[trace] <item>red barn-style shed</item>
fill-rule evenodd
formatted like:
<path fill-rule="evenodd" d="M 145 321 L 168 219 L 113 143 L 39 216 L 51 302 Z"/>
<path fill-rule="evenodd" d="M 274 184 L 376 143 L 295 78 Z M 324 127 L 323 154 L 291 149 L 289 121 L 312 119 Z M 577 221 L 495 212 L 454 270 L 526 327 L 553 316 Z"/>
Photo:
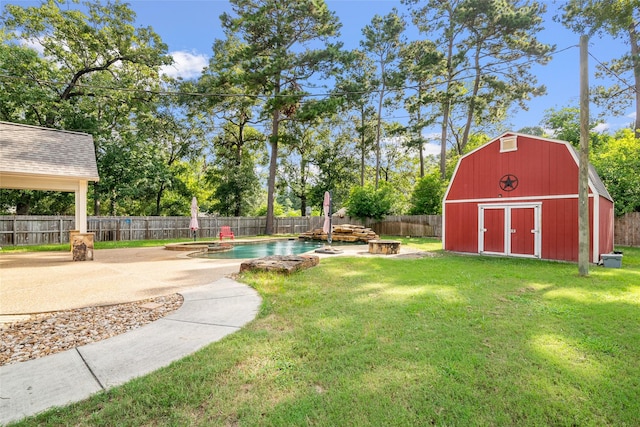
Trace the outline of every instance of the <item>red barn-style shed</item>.
<path fill-rule="evenodd" d="M 578 262 L 578 201 L 579 161 L 578 153 L 568 142 L 509 132 L 487 143 L 466 155 L 459 160 L 443 200 L 443 246 L 445 250 L 470 253 L 489 254 Z M 589 165 L 590 260 L 595 263 L 600 260 L 600 255 L 613 252 L 614 224 L 613 200 L 593 167 Z"/>

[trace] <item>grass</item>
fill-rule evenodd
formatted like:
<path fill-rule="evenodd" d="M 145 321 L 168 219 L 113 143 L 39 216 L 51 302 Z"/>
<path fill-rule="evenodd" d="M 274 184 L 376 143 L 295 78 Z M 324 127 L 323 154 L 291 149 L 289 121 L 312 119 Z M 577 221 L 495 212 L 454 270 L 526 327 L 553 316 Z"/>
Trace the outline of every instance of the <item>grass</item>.
<path fill-rule="evenodd" d="M 246 274 L 240 279 L 256 288 L 264 299 L 258 318 L 240 331 L 154 373 L 71 406 L 25 420 L 18 425 L 300 425 L 339 426 L 492 425 L 527 425 L 634 426 L 640 423 L 640 248 L 624 248 L 623 269 L 607 269 L 593 266 L 587 279 L 577 276 L 577 265 L 544 261 L 445 254 L 439 251 L 439 242 L 423 239 L 401 239 L 406 244 L 437 252 L 437 257 L 419 259 L 359 258 L 338 257 L 322 260 L 321 266 L 287 277 L 269 274 Z"/>

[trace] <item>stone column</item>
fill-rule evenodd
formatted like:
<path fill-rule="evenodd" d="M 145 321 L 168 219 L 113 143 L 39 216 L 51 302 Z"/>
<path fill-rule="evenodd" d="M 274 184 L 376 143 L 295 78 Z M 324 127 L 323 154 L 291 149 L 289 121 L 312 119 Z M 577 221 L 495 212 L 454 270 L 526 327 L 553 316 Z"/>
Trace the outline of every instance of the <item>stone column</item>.
<path fill-rule="evenodd" d="M 76 229 L 77 230 L 70 230 L 69 232 L 69 236 L 70 250 L 72 254 L 73 252 L 73 242 L 74 236 L 78 235 L 80 232 L 80 231 Z"/>
<path fill-rule="evenodd" d="M 86 261 L 93 260 L 94 246 L 94 233 L 78 233 L 73 236 L 72 247 L 72 253 L 73 261 Z"/>

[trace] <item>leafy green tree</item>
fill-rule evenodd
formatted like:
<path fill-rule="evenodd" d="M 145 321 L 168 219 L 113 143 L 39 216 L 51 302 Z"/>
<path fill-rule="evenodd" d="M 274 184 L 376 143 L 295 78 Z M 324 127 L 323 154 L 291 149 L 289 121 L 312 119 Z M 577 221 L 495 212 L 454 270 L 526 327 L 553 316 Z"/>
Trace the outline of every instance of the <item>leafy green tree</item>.
<path fill-rule="evenodd" d="M 550 54 L 556 47 L 540 43 L 534 36 L 544 28 L 542 16 L 546 9 L 546 5 L 534 1 L 530 2 L 494 0 L 478 2 L 474 1 L 466 2 L 456 15 L 459 23 L 469 34 L 465 42 L 468 55 L 473 56 L 471 60 L 473 84 L 465 102 L 466 116 L 461 144 L 462 149 L 467 144 L 473 122 L 503 121 L 511 104 L 518 103 L 521 108 L 526 109 L 525 101 L 531 97 L 543 95 L 546 91 L 546 87 L 537 85 L 537 79 L 529 71 L 533 63 L 546 64 L 550 59 Z M 508 66 L 508 72 L 504 71 Z"/>
<path fill-rule="evenodd" d="M 268 215 L 267 214 L 267 205 L 268 204 L 264 203 L 257 208 L 252 212 L 252 216 L 257 216 L 259 217 Z M 274 215 L 278 217 L 283 216 L 284 216 L 285 212 L 285 210 L 283 206 L 279 203 L 278 204 L 277 199 L 274 204 Z"/>
<path fill-rule="evenodd" d="M 458 8 L 464 0 L 450 0 L 444 1 L 430 0 L 425 3 L 418 0 L 401 0 L 410 7 L 412 20 L 421 33 L 433 40 L 438 48 L 443 54 L 439 72 L 440 76 L 439 86 L 433 88 L 428 95 L 430 100 L 439 106 L 431 113 L 440 120 L 440 168 L 441 178 L 445 178 L 448 133 L 452 106 L 466 93 L 463 82 L 463 71 L 467 65 L 466 50 L 456 51 L 457 46 L 461 46 L 464 33 L 463 28 L 457 24 L 456 17 Z"/>
<path fill-rule="evenodd" d="M 640 212 L 640 138 L 635 137 L 632 129 L 623 129 L 616 133 L 613 137 L 607 138 L 603 144 L 595 150 L 591 160 L 614 200 L 615 211 L 616 215 L 622 215 L 629 212 Z"/>
<path fill-rule="evenodd" d="M 546 134 L 544 130 L 541 126 L 532 126 L 528 127 L 524 127 L 518 130 L 517 132 L 519 133 L 536 136 L 544 137 Z"/>
<path fill-rule="evenodd" d="M 288 122 L 286 125 L 286 131 L 283 137 L 284 147 L 283 154 L 283 158 L 281 162 L 281 169 L 283 173 L 283 184 L 288 187 L 291 193 L 299 202 L 300 215 L 305 216 L 313 178 L 311 169 L 313 156 L 320 139 L 323 137 L 319 133 L 324 131 L 326 135 L 328 129 L 321 129 L 316 132 L 310 123 Z"/>
<path fill-rule="evenodd" d="M 402 87 L 403 79 L 402 70 L 399 65 L 400 59 L 400 52 L 404 44 L 403 33 L 405 29 L 405 23 L 395 8 L 391 12 L 383 17 L 375 15 L 370 23 L 362 31 L 364 38 L 360 43 L 364 52 L 368 54 L 377 68 L 375 80 L 377 96 L 376 137 L 375 142 L 376 162 L 375 185 L 377 189 L 380 178 L 381 158 L 381 139 L 383 135 L 382 116 L 383 111 L 387 95 L 395 93 L 394 89 Z"/>
<path fill-rule="evenodd" d="M 440 214 L 442 211 L 442 200 L 446 187 L 446 181 L 442 181 L 438 169 L 432 171 L 420 179 L 416 184 L 413 190 L 410 201 L 411 207 L 409 211 L 409 215 L 421 215 L 425 214 L 430 215 Z"/>
<path fill-rule="evenodd" d="M 441 122 L 441 136 L 440 171 L 443 178 L 446 173 L 447 145 L 452 132 L 461 129 L 461 135 L 457 137 L 455 146 L 460 154 L 468 142 L 472 127 L 504 118 L 508 109 L 515 103 L 525 108 L 525 100 L 544 93 L 544 87 L 536 84 L 535 77 L 528 72 L 534 62 L 546 63 L 553 48 L 538 42 L 535 36 L 542 28 L 541 14 L 545 11 L 545 6 L 537 2 L 493 0 L 482 1 L 470 0 L 431 0 L 424 2 L 417 0 L 402 0 L 410 7 L 413 21 L 421 32 L 434 41 L 443 54 L 443 60 L 440 85 L 427 95 L 440 106 L 434 113 Z M 464 114 L 454 115 L 454 109 L 458 109 Z"/>
<path fill-rule="evenodd" d="M 344 125 L 347 120 L 335 115 L 323 125 L 319 140 L 312 159 L 313 168 L 317 170 L 309 196 L 311 200 L 310 204 L 321 210 L 325 191 L 331 191 L 333 204 L 336 210 L 342 206 L 347 199 L 351 188 L 358 183 L 358 164 L 357 157 L 353 155 L 354 149 L 350 128 Z"/>
<path fill-rule="evenodd" d="M 65 7 L 67 0 L 47 0 L 37 7 L 25 7 L 9 4 L 5 7 L 4 21 L 12 39 L 17 39 L 34 42 L 41 46 L 50 66 L 49 80 L 35 80 L 30 83 L 41 87 L 49 94 L 47 103 L 34 110 L 32 117 L 38 120 L 37 124 L 45 126 L 68 126 L 76 104 L 70 101 L 79 98 L 100 98 L 101 103 L 114 97 L 114 87 L 100 87 L 95 83 L 105 83 L 92 81 L 93 76 L 107 76 L 110 84 L 120 88 L 124 79 L 129 89 L 148 89 L 148 83 L 157 81 L 159 67 L 171 63 L 172 59 L 166 55 L 167 47 L 150 28 L 134 28 L 135 13 L 124 3 L 83 2 L 86 14 L 77 9 Z"/>
<path fill-rule="evenodd" d="M 249 93 L 267 97 L 262 113 L 271 119 L 269 178 L 267 184 L 267 216 L 265 234 L 273 234 L 274 220 L 273 209 L 278 161 L 278 153 L 281 121 L 296 115 L 300 100 L 304 94 L 304 87 L 312 76 L 324 76 L 334 71 L 334 59 L 338 54 L 340 45 L 330 44 L 330 39 L 338 35 L 339 23 L 334 13 L 330 12 L 323 0 L 302 0 L 294 2 L 283 0 L 230 0 L 234 16 L 225 13 L 221 17 L 222 25 L 228 38 L 236 37 L 244 43 L 229 59 L 230 63 L 242 64 L 236 75 L 237 79 Z"/>
<path fill-rule="evenodd" d="M 48 87 L 38 82 L 56 81 L 57 71 L 54 63 L 43 58 L 32 48 L 9 42 L 0 30 L 0 120 L 11 122 L 24 123 L 38 125 L 42 123 L 41 114 L 49 110 L 55 102 L 55 93 Z"/>
<path fill-rule="evenodd" d="M 102 180 L 93 186 L 94 214 L 99 214 L 100 196 L 119 197 L 113 193 L 128 186 L 122 181 L 126 175 L 108 176 L 113 168 L 107 162 L 118 159 L 131 159 L 131 150 L 140 146 L 130 141 L 125 141 L 122 150 L 130 150 L 115 156 L 116 147 L 111 143 L 132 128 L 132 113 L 145 110 L 154 100 L 148 91 L 159 86 L 159 68 L 173 61 L 166 53 L 167 47 L 151 28 L 134 28 L 135 15 L 128 5 L 118 2 L 82 2 L 84 13 L 67 1 L 46 0 L 38 7 L 23 7 L 13 4 L 6 5 L 3 16 L 6 32 L 3 32 L 3 45 L 0 51 L 3 96 L 10 101 L 2 111 L 3 118 L 54 128 L 83 131 L 92 134 L 95 142 L 98 167 Z M 26 41 L 43 49 L 43 56 L 39 56 L 24 46 Z M 135 193 L 135 181 L 131 181 L 128 193 Z M 119 183 L 108 188 L 104 183 Z"/>
<path fill-rule="evenodd" d="M 394 202 L 394 192 L 392 187 L 384 183 L 381 183 L 378 189 L 371 185 L 366 185 L 363 187 L 356 186 L 352 188 L 348 199 L 346 203 L 347 213 L 350 216 L 362 219 L 370 218 L 379 220 L 392 213 L 392 209 Z"/>
<path fill-rule="evenodd" d="M 428 105 L 433 101 L 428 98 L 431 86 L 435 83 L 436 77 L 442 63 L 442 53 L 438 51 L 435 44 L 428 40 L 417 40 L 405 45 L 401 51 L 401 66 L 410 86 L 414 86 L 415 94 L 405 97 L 405 107 L 410 114 L 408 132 L 409 139 L 405 144 L 411 148 L 417 148 L 420 162 L 420 178 L 425 175 L 425 165 L 424 150 L 425 140 L 423 136 L 423 130 L 428 126 L 434 123 L 436 117 L 427 115 L 423 111 L 424 107 Z"/>
<path fill-rule="evenodd" d="M 256 159 L 254 153 L 258 152 L 258 145 L 264 140 L 264 136 L 255 129 L 244 124 L 235 125 L 227 121 L 222 131 L 215 139 L 213 143 L 215 156 L 212 167 L 208 171 L 208 182 L 212 184 L 214 188 L 213 196 L 216 200 L 212 205 L 213 210 L 224 216 L 240 216 L 247 215 L 255 205 L 259 183 L 258 177 L 256 173 Z"/>
<path fill-rule="evenodd" d="M 603 36 L 605 33 L 615 38 L 626 38 L 630 47 L 629 51 L 620 58 L 614 60 L 600 68 L 601 74 L 607 67 L 619 76 L 623 76 L 627 74 L 633 75 L 634 84 L 622 87 L 618 83 L 608 88 L 601 86 L 595 88 L 595 101 L 604 106 L 610 112 L 623 113 L 624 109 L 635 102 L 635 121 L 634 128 L 636 137 L 640 137 L 640 0 L 568 0 L 562 8 L 563 14 L 557 17 L 565 26 L 580 34 L 597 35 Z"/>
<path fill-rule="evenodd" d="M 353 50 L 348 57 L 349 62 L 344 71 L 336 77 L 337 81 L 336 88 L 337 95 L 346 100 L 342 106 L 342 111 L 353 113 L 351 119 L 357 138 L 356 146 L 360 155 L 360 186 L 364 186 L 367 162 L 367 157 L 375 145 L 377 117 L 372 103 L 374 102 L 376 80 L 375 76 L 376 68 L 372 60 L 362 50 Z"/>
<path fill-rule="evenodd" d="M 564 107 L 559 110 L 551 109 L 546 111 L 541 124 L 544 128 L 551 131 L 551 137 L 561 140 L 569 142 L 578 148 L 580 144 L 580 110 L 576 107 Z M 596 119 L 592 119 L 589 124 L 590 134 L 590 142 L 593 147 L 599 146 L 602 135 L 593 131 L 597 125 L 601 124 L 602 120 Z"/>
<path fill-rule="evenodd" d="M 410 196 L 411 190 L 415 184 L 417 167 L 419 161 L 416 156 L 411 154 L 411 150 L 407 144 L 408 138 L 406 134 L 406 128 L 396 121 L 391 123 L 386 123 L 384 127 L 387 137 L 381 142 L 381 181 L 393 187 L 395 194 L 392 210 L 394 213 L 405 212 L 410 208 L 408 202 Z"/>
<path fill-rule="evenodd" d="M 22 215 L 74 215 L 74 194 L 65 192 L 40 191 L 22 190 L 14 190 L 0 189 L 0 214 L 5 215 L 13 214 Z"/>
<path fill-rule="evenodd" d="M 205 131 L 206 127 L 198 116 L 188 114 L 185 107 L 176 105 L 171 98 L 164 98 L 157 105 L 155 110 L 138 118 L 136 122 L 136 135 L 142 139 L 142 145 L 153 160 L 144 170 L 145 178 L 144 187 L 147 191 L 150 206 L 154 206 L 152 214 L 160 216 L 163 212 L 163 197 L 167 191 L 171 190 L 178 193 L 190 203 L 191 198 L 181 177 L 188 162 L 198 157 L 202 152 L 205 139 Z M 177 87 L 173 86 L 177 92 Z"/>

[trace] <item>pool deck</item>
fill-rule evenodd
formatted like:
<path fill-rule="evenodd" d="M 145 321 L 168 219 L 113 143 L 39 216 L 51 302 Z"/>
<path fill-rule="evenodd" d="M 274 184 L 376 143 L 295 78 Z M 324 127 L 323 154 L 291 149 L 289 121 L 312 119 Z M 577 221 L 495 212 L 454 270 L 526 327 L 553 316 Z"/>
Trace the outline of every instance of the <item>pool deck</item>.
<path fill-rule="evenodd" d="M 118 304 L 173 294 L 211 283 L 230 274 L 238 272 L 240 260 L 214 260 L 191 258 L 184 252 L 167 251 L 162 247 L 146 248 L 107 249 L 94 251 L 94 261 L 73 262 L 70 252 L 0 253 L 0 315 L 36 313 L 80 308 L 89 306 Z"/>
<path fill-rule="evenodd" d="M 0 253 L 0 316 L 38 313 L 79 308 L 100 305 L 110 305 L 142 300 L 177 293 L 210 283 L 238 272 L 243 259 L 211 259 L 188 257 L 189 251 L 177 251 L 167 250 L 163 247 L 146 248 L 104 249 L 94 251 L 94 261 L 73 262 L 70 252 Z M 322 258 L 340 256 L 381 256 L 369 254 L 367 245 L 340 245 L 341 254 L 321 254 L 309 252 Z M 418 252 L 402 246 L 401 255 Z"/>

